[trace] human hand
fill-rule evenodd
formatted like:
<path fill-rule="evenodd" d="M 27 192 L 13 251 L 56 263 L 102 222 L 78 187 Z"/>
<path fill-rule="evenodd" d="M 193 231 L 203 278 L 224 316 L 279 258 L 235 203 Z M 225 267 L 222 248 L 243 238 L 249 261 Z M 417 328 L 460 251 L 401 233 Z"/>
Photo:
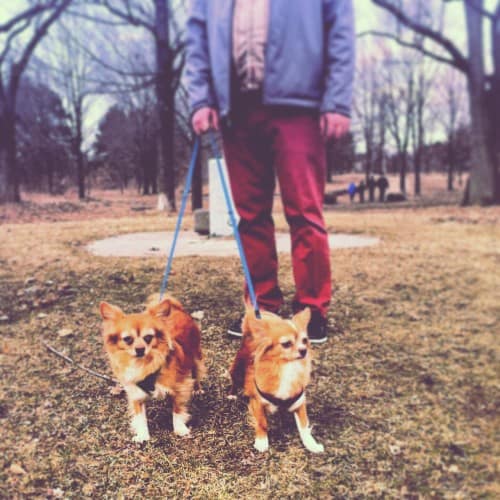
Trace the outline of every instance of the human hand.
<path fill-rule="evenodd" d="M 219 128 L 219 121 L 218 112 L 213 108 L 208 107 L 204 107 L 197 110 L 194 114 L 192 118 L 192 126 L 196 134 L 200 135 L 206 132 L 211 128 L 215 129 L 217 131 Z"/>
<path fill-rule="evenodd" d="M 325 140 L 328 140 L 334 137 L 338 140 L 340 138 L 348 132 L 350 128 L 350 118 L 340 114 L 331 112 L 326 112 L 321 115 L 320 120 L 320 130 L 322 135 Z"/>

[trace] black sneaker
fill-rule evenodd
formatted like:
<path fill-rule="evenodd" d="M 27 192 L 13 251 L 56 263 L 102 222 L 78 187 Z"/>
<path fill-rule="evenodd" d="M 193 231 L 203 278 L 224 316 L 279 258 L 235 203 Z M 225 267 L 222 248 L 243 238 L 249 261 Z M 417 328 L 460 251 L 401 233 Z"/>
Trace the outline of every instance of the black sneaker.
<path fill-rule="evenodd" d="M 312 344 L 320 344 L 326 342 L 327 338 L 327 322 L 326 318 L 322 317 L 319 313 L 315 311 L 312 315 L 310 321 L 308 325 L 308 335 L 309 339 Z"/>
<path fill-rule="evenodd" d="M 228 335 L 237 338 L 241 338 L 243 335 L 242 328 L 242 324 L 243 316 L 241 316 L 236 320 L 232 323 L 230 325 L 227 330 Z"/>

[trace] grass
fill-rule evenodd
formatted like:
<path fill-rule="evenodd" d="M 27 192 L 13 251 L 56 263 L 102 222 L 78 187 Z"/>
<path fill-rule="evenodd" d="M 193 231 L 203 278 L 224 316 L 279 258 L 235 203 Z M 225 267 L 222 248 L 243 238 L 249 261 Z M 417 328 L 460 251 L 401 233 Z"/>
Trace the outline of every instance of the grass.
<path fill-rule="evenodd" d="M 150 212 L 52 222 L 6 223 L 0 226 L 0 371 L 0 498 L 130 498 L 134 497 L 205 498 L 497 498 L 499 465 L 498 414 L 500 401 L 498 333 L 500 329 L 499 209 L 449 207 L 327 211 L 328 230 L 380 236 L 382 242 L 376 247 L 331 252 L 336 292 L 330 312 L 328 343 L 315 349 L 314 377 L 308 395 L 313 432 L 326 449 L 324 455 L 310 455 L 302 446 L 290 415 L 275 415 L 271 421 L 269 454 L 256 453 L 244 401 L 227 401 L 227 368 L 239 345 L 225 336 L 224 326 L 240 313 L 242 272 L 237 258 L 176 258 L 169 289 L 191 312 L 203 310 L 202 339 L 209 369 L 204 393 L 192 403 L 192 437 L 182 440 L 172 435 L 169 403 L 152 401 L 148 409 L 152 440 L 142 447 L 131 442 L 124 395 L 111 395 L 107 384 L 73 367 L 42 348 L 42 338 L 81 364 L 110 375 L 99 333 L 98 303 L 104 298 L 129 310 L 138 310 L 147 296 L 159 289 L 164 259 L 93 258 L 85 250 L 85 244 L 93 239 L 126 232 L 173 228 L 175 220 Z M 293 294 L 290 257 L 281 255 L 280 278 L 289 305 Z M 277 216 L 276 227 L 286 230 L 283 217 Z"/>

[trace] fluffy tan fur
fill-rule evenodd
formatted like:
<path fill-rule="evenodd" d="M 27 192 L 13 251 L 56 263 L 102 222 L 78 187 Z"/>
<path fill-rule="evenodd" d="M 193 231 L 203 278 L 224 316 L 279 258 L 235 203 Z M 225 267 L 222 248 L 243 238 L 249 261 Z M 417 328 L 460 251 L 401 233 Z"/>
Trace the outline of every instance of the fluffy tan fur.
<path fill-rule="evenodd" d="M 148 305 L 144 312 L 132 314 L 126 314 L 119 308 L 105 302 L 101 302 L 100 309 L 104 344 L 113 372 L 123 386 L 127 394 L 132 419 L 131 423 L 135 441 L 141 442 L 149 439 L 149 433 L 146 417 L 145 402 L 149 396 L 158 397 L 171 396 L 173 400 L 173 422 L 174 432 L 180 436 L 190 433 L 186 423 L 189 417 L 187 407 L 194 390 L 198 390 L 200 382 L 205 372 L 199 327 L 178 301 L 172 297 L 168 297 L 159 303 Z M 149 376 L 153 378 L 151 394 L 138 386 Z"/>
<path fill-rule="evenodd" d="M 261 319 L 257 319 L 251 308 L 247 308 L 243 323 L 243 337 L 241 346 L 231 366 L 230 371 L 233 384 L 231 390 L 232 397 L 241 387 L 245 395 L 249 397 L 249 410 L 255 429 L 255 448 L 260 451 L 268 450 L 267 423 L 266 413 L 277 410 L 276 401 L 293 401 L 286 409 L 294 414 L 301 439 L 306 448 L 312 452 L 323 452 L 323 446 L 315 441 L 311 434 L 306 408 L 305 389 L 310 380 L 312 354 L 307 334 L 307 326 L 310 320 L 310 312 L 308 308 L 293 316 L 292 320 L 285 320 L 274 314 L 263 311 Z M 299 395 L 297 401 L 292 400 Z"/>

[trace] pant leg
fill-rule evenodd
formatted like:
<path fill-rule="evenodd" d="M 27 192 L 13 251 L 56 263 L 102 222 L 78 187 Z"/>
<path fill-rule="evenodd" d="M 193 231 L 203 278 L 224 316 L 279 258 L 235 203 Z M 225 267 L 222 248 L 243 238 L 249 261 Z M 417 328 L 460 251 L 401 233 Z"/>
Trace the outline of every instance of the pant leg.
<path fill-rule="evenodd" d="M 222 131 L 224 150 L 233 197 L 237 211 L 240 217 L 239 228 L 242 243 L 248 263 L 250 272 L 258 303 L 261 308 L 274 312 L 278 311 L 283 302 L 282 294 L 278 284 L 278 263 L 275 239 L 275 231 L 272 213 L 275 179 L 272 163 L 268 155 L 269 147 L 259 132 L 259 111 L 242 110 L 230 128 L 224 127 Z M 248 289 L 245 285 L 245 298 L 248 302 Z"/>
<path fill-rule="evenodd" d="M 319 120 L 317 114 L 308 110 L 275 110 L 270 121 L 275 163 L 286 218 L 290 227 L 292 246 L 292 260 L 296 291 L 293 306 L 295 311 L 308 306 L 326 316 L 328 306 L 331 299 L 331 278 L 328 237 L 325 227 L 322 210 L 326 176 L 326 159 L 324 143 L 319 130 Z"/>

